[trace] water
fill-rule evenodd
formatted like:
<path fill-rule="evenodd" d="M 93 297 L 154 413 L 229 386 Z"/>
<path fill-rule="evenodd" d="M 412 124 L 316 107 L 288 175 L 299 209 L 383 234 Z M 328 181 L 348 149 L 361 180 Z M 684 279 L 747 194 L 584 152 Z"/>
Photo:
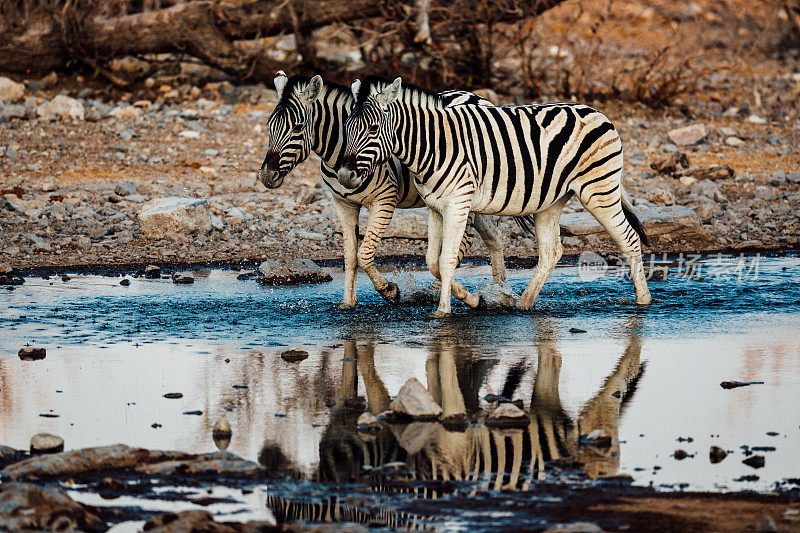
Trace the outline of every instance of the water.
<path fill-rule="evenodd" d="M 203 452 L 215 450 L 211 427 L 224 415 L 234 430 L 228 450 L 296 479 L 240 494 L 236 504 L 211 506 L 212 511 L 238 519 L 286 514 L 290 501 L 303 509 L 291 511 L 307 518 L 309 503 L 339 497 L 339 508 L 348 510 L 347 497 L 371 508 L 414 515 L 408 501 L 387 500 L 372 489 L 387 479 L 385 463 L 392 463 L 413 486 L 417 505 L 450 493 L 450 504 L 437 510 L 437 524 L 457 528 L 489 523 L 454 504 L 460 493 L 474 498 L 497 491 L 534 491 L 541 481 L 591 482 L 600 476 L 631 475 L 635 485 L 652 485 L 662 490 L 750 490 L 765 492 L 792 485 L 785 480 L 800 477 L 800 259 L 786 257 L 749 259 L 743 276 L 734 261 L 705 260 L 703 277 L 673 277 L 649 284 L 656 303 L 645 309 L 631 304 L 632 284 L 611 276 L 584 282 L 576 268 L 557 268 L 533 312 L 469 311 L 454 303 L 455 317 L 442 321 L 429 320 L 436 296 L 425 271 L 394 272 L 405 295 L 400 304 L 384 304 L 367 279 L 359 277 L 359 306 L 353 310 L 337 310 L 343 278 L 334 268 L 334 282 L 315 286 L 271 288 L 236 279 L 236 271 L 197 271 L 194 285 L 174 285 L 168 280 L 133 279 L 129 287 L 118 286 L 119 278 L 86 275 L 69 280 L 29 278 L 22 287 L 0 293 L 0 444 L 25 449 L 32 434 L 43 431 L 63 436 L 69 449 L 118 443 L 151 448 Z M 378 415 L 411 376 L 426 385 L 448 415 L 466 411 L 469 426 L 445 429 L 439 423 L 386 427 L 376 435 L 357 432 L 358 410 L 343 399 L 364 396 L 367 410 Z M 492 431 L 481 423 L 489 393 L 520 401 L 533 422 L 524 430 Z M 460 273 L 467 286 L 491 295 L 489 267 L 467 266 Z M 22 363 L 15 353 L 26 343 L 47 348 L 46 360 Z M 752 447 L 764 447 L 765 467 L 756 469 L 742 463 Z M 306 349 L 310 357 L 300 363 L 288 363 L 279 357 L 286 348 Z M 511 270 L 511 289 L 519 295 L 532 271 Z M 711 464 L 708 453 L 712 444 L 732 452 L 721 463 Z M 760 385 L 724 390 L 720 381 L 764 381 Z M 607 442 L 587 442 L 579 437 L 598 429 Z M 167 392 L 182 392 L 182 399 L 163 399 Z M 690 457 L 677 461 L 674 451 L 683 449 Z M 95 503 L 96 496 L 83 493 L 77 497 Z M 449 482 L 425 488 L 428 481 Z M 201 417 L 182 414 L 200 409 Z"/>

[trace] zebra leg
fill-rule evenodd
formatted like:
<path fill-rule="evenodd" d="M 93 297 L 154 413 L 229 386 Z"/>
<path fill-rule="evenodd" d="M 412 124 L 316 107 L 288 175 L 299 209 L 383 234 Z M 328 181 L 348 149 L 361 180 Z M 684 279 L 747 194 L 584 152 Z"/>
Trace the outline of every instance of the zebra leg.
<path fill-rule="evenodd" d="M 388 301 L 398 301 L 400 294 L 397 285 L 386 280 L 378 271 L 374 264 L 377 247 L 386 229 L 391 221 L 396 203 L 393 195 L 390 200 L 377 200 L 369 206 L 369 219 L 364 239 L 358 251 L 358 264 L 367 274 L 373 283 L 375 289 Z"/>
<path fill-rule="evenodd" d="M 494 219 L 491 215 L 479 214 L 476 213 L 474 219 L 474 226 L 489 250 L 493 279 L 494 283 L 502 283 L 506 281 L 506 271 L 504 261 L 502 242 L 502 236 L 498 227 Z"/>
<path fill-rule="evenodd" d="M 649 305 L 652 301 L 645 277 L 641 249 L 641 239 L 629 222 L 623 210 L 622 186 L 620 180 L 620 172 L 616 172 L 613 176 L 595 183 L 586 182 L 589 186 L 581 186 L 578 196 L 582 204 L 600 223 L 616 243 L 629 263 L 635 290 L 637 305 Z"/>
<path fill-rule="evenodd" d="M 440 318 L 451 314 L 451 305 L 450 292 L 470 307 L 477 308 L 480 302 L 478 297 L 470 294 L 462 285 L 452 280 L 456 266 L 459 249 L 466 227 L 469 211 L 469 203 L 463 201 L 463 205 L 451 207 L 442 214 L 442 225 L 441 252 L 439 258 L 439 270 L 442 287 L 440 293 L 440 301 L 437 310 L 431 317 Z M 450 287 L 451 291 L 446 290 Z"/>
<path fill-rule="evenodd" d="M 442 215 L 433 209 L 429 209 L 428 234 L 428 247 L 426 253 L 426 261 L 429 271 L 440 284 L 440 294 L 442 294 L 441 288 L 445 285 L 441 285 L 440 258 L 442 249 L 443 223 Z M 470 307 L 475 308 L 479 306 L 481 300 L 476 296 L 472 296 L 463 285 L 456 281 L 451 281 L 451 291 L 454 296 Z M 456 258 L 457 264 L 469 248 L 472 240 L 463 235 L 460 243 Z"/>
<path fill-rule="evenodd" d="M 339 220 L 343 235 L 345 275 L 344 297 L 339 307 L 343 309 L 348 308 L 353 308 L 356 304 L 356 288 L 357 248 L 357 227 L 359 211 L 361 206 L 357 204 L 347 203 L 335 198 L 333 204 Z"/>
<path fill-rule="evenodd" d="M 560 237 L 560 215 L 571 194 L 555 202 L 552 206 L 534 215 L 534 224 L 538 245 L 539 259 L 533 276 L 519 300 L 517 304 L 518 308 L 525 309 L 533 307 L 538 296 L 543 286 L 549 277 L 563 253 L 563 248 Z"/>

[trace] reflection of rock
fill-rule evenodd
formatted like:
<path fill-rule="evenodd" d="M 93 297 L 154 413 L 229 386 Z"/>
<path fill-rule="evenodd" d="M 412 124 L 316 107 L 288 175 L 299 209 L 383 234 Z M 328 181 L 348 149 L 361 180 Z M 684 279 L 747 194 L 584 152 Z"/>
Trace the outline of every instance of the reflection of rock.
<path fill-rule="evenodd" d="M 40 433 L 32 436 L 30 443 L 30 449 L 31 453 L 35 453 L 46 454 L 62 452 L 64 448 L 64 440 L 58 436 L 46 433 Z"/>
<path fill-rule="evenodd" d="M 415 423 L 400 425 L 393 425 L 392 429 L 400 445 L 407 453 L 412 455 L 418 452 L 431 441 L 436 432 L 439 427 L 437 424 L 429 422 L 413 422 Z"/>
<path fill-rule="evenodd" d="M 218 420 L 213 429 L 212 434 L 213 439 L 218 449 L 225 451 L 228 447 L 231 441 L 232 435 L 232 430 L 230 425 L 226 418 L 224 417 Z"/>
<path fill-rule="evenodd" d="M 762 468 L 765 466 L 765 457 L 762 455 L 754 455 L 747 458 L 741 462 L 755 469 Z"/>
<path fill-rule="evenodd" d="M 26 361 L 32 361 L 45 359 L 46 355 L 46 349 L 42 348 L 28 347 L 24 347 L 19 350 L 18 355 L 21 360 Z"/>
<path fill-rule="evenodd" d="M 390 406 L 390 410 L 399 415 L 409 417 L 416 420 L 434 420 L 440 417 L 442 413 L 442 409 L 436 402 L 428 390 L 415 378 L 410 378 L 400 390 L 397 396 Z"/>
<path fill-rule="evenodd" d="M 266 522 L 259 522 L 253 521 L 245 523 L 237 522 L 216 522 L 212 514 L 203 510 L 188 510 L 175 513 L 166 513 L 155 516 L 147 520 L 144 525 L 143 530 L 149 533 L 171 533 L 198 532 L 202 531 L 222 533 L 231 533 L 265 531 L 283 531 L 290 532 L 299 530 L 285 525 L 279 528 Z"/>
<path fill-rule="evenodd" d="M 490 413 L 485 422 L 487 426 L 502 428 L 518 428 L 527 427 L 530 421 L 527 415 L 514 403 L 509 402 L 507 403 L 501 403 L 495 410 Z"/>
<path fill-rule="evenodd" d="M 317 283 L 331 281 L 332 277 L 310 259 L 282 260 L 271 259 L 263 262 L 258 268 L 258 282 L 265 285 L 285 285 L 305 283 Z"/>
<path fill-rule="evenodd" d="M 282 352 L 281 357 L 284 360 L 291 363 L 298 363 L 308 358 L 309 356 L 308 352 L 304 350 L 294 349 L 290 349 Z"/>
<path fill-rule="evenodd" d="M 20 531 L 24 530 L 43 531 L 104 531 L 108 528 L 102 520 L 71 499 L 65 492 L 56 487 L 39 487 L 25 483 L 3 483 L 0 487 L 0 531 Z"/>
<path fill-rule="evenodd" d="M 369 412 L 363 412 L 359 417 L 357 421 L 357 427 L 359 432 L 370 433 L 380 430 L 381 428 L 380 422 L 376 416 Z"/>
<path fill-rule="evenodd" d="M 709 458 L 711 463 L 714 464 L 718 463 L 725 459 L 728 453 L 723 449 L 717 446 L 711 446 L 709 453 Z"/>
<path fill-rule="evenodd" d="M 83 477 L 92 477 L 103 473 L 104 477 L 115 472 L 138 472 L 144 474 L 163 476 L 207 476 L 240 478 L 257 476 L 261 471 L 258 465 L 227 452 L 219 452 L 197 455 L 180 452 L 150 450 L 117 444 L 109 446 L 90 448 L 34 457 L 8 466 L 1 472 L 4 478 L 13 480 L 62 478 L 70 476 Z"/>

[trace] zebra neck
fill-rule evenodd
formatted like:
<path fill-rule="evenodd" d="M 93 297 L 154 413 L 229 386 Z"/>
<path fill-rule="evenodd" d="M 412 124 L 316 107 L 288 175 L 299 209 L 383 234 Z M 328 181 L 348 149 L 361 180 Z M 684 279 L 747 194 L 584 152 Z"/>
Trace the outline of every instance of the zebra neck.
<path fill-rule="evenodd" d="M 311 148 L 322 160 L 326 164 L 332 168 L 336 168 L 340 160 L 345 147 L 344 142 L 344 124 L 346 116 L 352 107 L 353 101 L 351 94 L 337 87 L 330 87 L 326 86 L 324 94 L 319 98 L 314 106 L 313 129 L 314 137 Z"/>
<path fill-rule="evenodd" d="M 413 104 L 403 102 L 398 105 L 390 107 L 395 127 L 394 145 L 392 151 L 397 159 L 423 182 L 437 158 L 432 157 L 435 148 L 435 138 L 429 135 L 427 126 L 436 116 L 445 113 L 441 109 L 413 106 Z"/>

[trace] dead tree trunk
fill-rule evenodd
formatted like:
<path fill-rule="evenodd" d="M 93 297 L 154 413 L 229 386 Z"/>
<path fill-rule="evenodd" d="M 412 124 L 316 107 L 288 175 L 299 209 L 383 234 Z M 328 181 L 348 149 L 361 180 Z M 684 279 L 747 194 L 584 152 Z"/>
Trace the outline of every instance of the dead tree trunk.
<path fill-rule="evenodd" d="M 72 59 L 97 66 L 117 56 L 156 53 L 186 53 L 237 78 L 270 83 L 276 70 L 287 66 L 262 54 L 253 55 L 236 45 L 236 41 L 287 33 L 298 33 L 312 62 L 317 60 L 307 39 L 310 30 L 340 21 L 347 21 L 386 16 L 395 10 L 385 9 L 388 3 L 371 0 L 259 0 L 248 3 L 230 3 L 211 1 L 181 2 L 166 8 L 114 17 L 103 16 L 97 6 L 102 4 L 89 0 L 77 0 L 54 12 L 50 25 L 44 30 L 13 31 L 0 32 L 0 71 L 23 73 L 63 69 Z M 537 15 L 566 0 L 498 0 L 498 4 L 507 4 L 501 17 L 508 21 Z M 448 1 L 432 1 L 431 18 L 445 16 Z M 476 12 L 475 24 L 482 23 Z"/>

